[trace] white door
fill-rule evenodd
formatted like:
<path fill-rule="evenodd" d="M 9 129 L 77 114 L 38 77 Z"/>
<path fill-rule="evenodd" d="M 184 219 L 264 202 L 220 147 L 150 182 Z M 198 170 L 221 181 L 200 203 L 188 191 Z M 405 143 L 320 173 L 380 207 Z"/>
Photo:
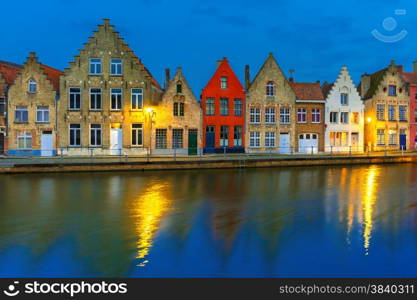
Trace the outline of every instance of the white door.
<path fill-rule="evenodd" d="M 41 156 L 53 156 L 53 136 L 52 131 L 43 131 L 41 135 Z"/>
<path fill-rule="evenodd" d="M 300 134 L 299 137 L 299 153 L 307 153 L 309 154 L 318 152 L 318 135 L 313 133 L 307 133 L 305 134 Z"/>
<path fill-rule="evenodd" d="M 122 129 L 113 129 L 112 127 L 111 131 L 110 142 L 110 149 L 111 155 L 121 155 L 122 143 Z"/>
<path fill-rule="evenodd" d="M 280 153 L 289 153 L 291 152 L 290 143 L 290 134 L 288 133 L 280 133 L 280 142 L 279 149 Z"/>

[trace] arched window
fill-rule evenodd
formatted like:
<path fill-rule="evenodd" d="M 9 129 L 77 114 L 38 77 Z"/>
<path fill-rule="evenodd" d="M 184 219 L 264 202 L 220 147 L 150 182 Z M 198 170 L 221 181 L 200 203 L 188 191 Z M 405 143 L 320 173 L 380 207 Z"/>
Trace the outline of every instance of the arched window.
<path fill-rule="evenodd" d="M 182 93 L 182 86 L 181 82 L 178 82 L 176 88 L 177 86 L 176 91 L 177 89 L 177 93 Z"/>
<path fill-rule="evenodd" d="M 30 79 L 29 81 L 28 88 L 28 92 L 31 93 L 36 93 L 37 89 L 37 84 L 35 80 L 34 79 Z"/>
<path fill-rule="evenodd" d="M 275 84 L 271 81 L 267 83 L 266 88 L 266 96 L 275 96 Z"/>

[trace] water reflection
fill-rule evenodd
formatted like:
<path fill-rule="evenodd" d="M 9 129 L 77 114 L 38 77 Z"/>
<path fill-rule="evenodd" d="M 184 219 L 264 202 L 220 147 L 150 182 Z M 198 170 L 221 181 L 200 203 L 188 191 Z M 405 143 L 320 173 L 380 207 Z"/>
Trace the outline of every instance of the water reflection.
<path fill-rule="evenodd" d="M 374 276 L 417 275 L 417 240 L 415 236 L 417 220 L 417 178 L 414 165 L 383 165 L 330 168 L 322 167 L 275 169 L 219 170 L 142 173 L 93 174 L 19 175 L 0 177 L 0 276 L 49 276 L 169 276 Z"/>
<path fill-rule="evenodd" d="M 148 261 L 146 258 L 147 257 L 152 246 L 154 237 L 160 226 L 164 215 L 169 209 L 170 202 L 169 195 L 171 185 L 166 182 L 155 182 L 144 189 L 138 197 L 138 198 L 132 201 L 131 206 L 131 215 L 135 220 L 135 230 L 138 238 L 137 245 L 137 253 L 136 258 L 140 260 L 138 266 L 145 266 Z"/>

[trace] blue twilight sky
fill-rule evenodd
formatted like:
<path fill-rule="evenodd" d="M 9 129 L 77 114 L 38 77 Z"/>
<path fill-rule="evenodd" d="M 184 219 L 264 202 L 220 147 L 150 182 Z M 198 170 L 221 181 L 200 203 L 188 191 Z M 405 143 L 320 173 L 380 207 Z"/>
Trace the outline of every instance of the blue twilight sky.
<path fill-rule="evenodd" d="M 334 81 L 342 65 L 347 65 L 357 84 L 361 74 L 373 72 L 389 64 L 391 58 L 411 71 L 411 64 L 417 57 L 417 1 L 373 0 L 316 1 L 244 0 L 179 1 L 159 0 L 122 0 L 116 1 L 99 0 L 40 0 L 36 1 L 6 1 L 1 5 L 0 32 L 0 59 L 20 63 L 24 61 L 29 51 L 36 51 L 41 62 L 60 69 L 65 68 L 103 18 L 110 18 L 116 29 L 146 65 L 157 80 L 163 85 L 164 68 L 169 67 L 173 69 L 180 65 L 197 96 L 214 71 L 216 61 L 224 56 L 228 57 L 235 71 L 242 81 L 245 63 L 250 65 L 252 79 L 269 52 L 273 52 L 281 67 L 287 74 L 289 69 L 295 69 L 295 81 Z M 375 29 L 386 36 L 393 37 L 405 30 L 409 33 L 400 41 L 393 43 L 380 42 L 370 32 Z M 399 9 L 407 10 L 398 15 L 394 12 Z"/>

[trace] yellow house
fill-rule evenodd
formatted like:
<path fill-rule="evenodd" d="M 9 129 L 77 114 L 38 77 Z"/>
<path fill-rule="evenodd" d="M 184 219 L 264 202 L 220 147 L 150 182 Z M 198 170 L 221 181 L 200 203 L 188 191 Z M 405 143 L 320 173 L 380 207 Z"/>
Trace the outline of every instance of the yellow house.
<path fill-rule="evenodd" d="M 406 145 L 409 144 L 409 134 L 408 130 L 409 126 L 409 96 L 406 84 L 401 77 L 402 71 L 402 66 L 398 66 L 392 61 L 390 65 L 386 68 L 369 75 L 368 74 L 362 75 L 361 82 L 358 88 L 365 106 L 364 111 L 365 122 L 364 129 L 364 143 L 368 151 L 398 150 L 402 149 L 406 150 Z"/>
<path fill-rule="evenodd" d="M 154 120 L 152 124 L 152 152 L 155 154 L 171 154 L 194 155 L 201 152 L 202 144 L 202 138 L 201 134 L 202 120 L 202 114 L 200 105 L 188 84 L 182 72 L 182 70 L 179 66 L 173 79 L 169 79 L 169 70 L 167 70 L 167 86 L 165 92 L 159 105 L 153 109 Z"/>

